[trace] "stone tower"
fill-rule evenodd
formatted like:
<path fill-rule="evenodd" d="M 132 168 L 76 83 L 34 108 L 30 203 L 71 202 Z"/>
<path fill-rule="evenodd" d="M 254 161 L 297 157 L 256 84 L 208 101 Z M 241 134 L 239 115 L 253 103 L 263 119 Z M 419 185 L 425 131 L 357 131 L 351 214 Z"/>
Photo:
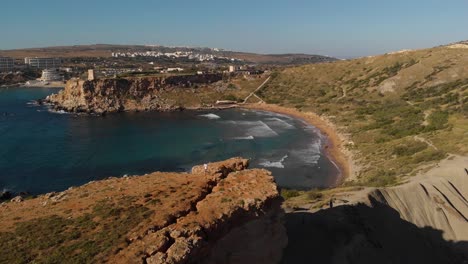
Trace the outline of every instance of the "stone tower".
<path fill-rule="evenodd" d="M 88 79 L 89 81 L 93 81 L 95 79 L 94 75 L 94 71 L 93 69 L 89 69 L 88 72 Z"/>

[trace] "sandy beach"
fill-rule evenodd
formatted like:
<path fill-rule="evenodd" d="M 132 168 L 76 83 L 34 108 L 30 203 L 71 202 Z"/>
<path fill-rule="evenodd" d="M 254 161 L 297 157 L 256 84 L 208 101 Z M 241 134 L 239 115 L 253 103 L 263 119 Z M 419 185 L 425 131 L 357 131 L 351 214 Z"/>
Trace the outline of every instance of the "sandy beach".
<path fill-rule="evenodd" d="M 318 115 L 312 112 L 301 112 L 295 109 L 271 104 L 260 104 L 244 104 L 240 107 L 248 109 L 268 111 L 288 115 L 301 120 L 319 129 L 323 135 L 325 135 L 327 139 L 327 143 L 324 148 L 326 154 L 332 162 L 334 162 L 340 172 L 340 174 L 335 185 L 337 186 L 348 180 L 354 180 L 356 177 L 357 167 L 354 162 L 351 152 L 344 147 L 344 143 L 347 142 L 346 137 L 338 132 L 334 124 L 324 119 Z"/>

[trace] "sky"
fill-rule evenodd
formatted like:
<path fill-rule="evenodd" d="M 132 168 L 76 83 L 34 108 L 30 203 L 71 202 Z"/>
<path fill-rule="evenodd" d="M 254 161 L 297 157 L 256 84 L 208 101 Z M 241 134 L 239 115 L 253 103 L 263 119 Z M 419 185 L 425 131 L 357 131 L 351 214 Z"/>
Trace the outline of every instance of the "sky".
<path fill-rule="evenodd" d="M 468 0 L 388 0 L 384 1 L 378 0 L 268 0 L 234 0 L 228 1 L 216 0 L 180 0 L 176 1 L 140 0 L 125 1 L 121 0 L 0 0 L 0 49 L 7 49 L 86 44 L 141 44 L 173 46 L 199 46 L 260 53 L 299 53 L 318 54 L 346 58 L 379 54 L 405 49 L 413 49 L 430 47 L 468 39 Z"/>

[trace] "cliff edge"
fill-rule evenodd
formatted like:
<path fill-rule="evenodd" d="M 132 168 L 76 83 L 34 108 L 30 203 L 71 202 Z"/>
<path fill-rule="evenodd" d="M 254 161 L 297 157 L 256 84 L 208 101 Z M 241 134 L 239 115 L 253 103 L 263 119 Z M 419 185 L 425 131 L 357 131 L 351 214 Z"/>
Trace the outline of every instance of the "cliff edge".
<path fill-rule="evenodd" d="M 223 80 L 223 74 L 203 74 L 201 75 L 184 75 L 160 77 L 120 78 L 114 78 L 90 80 L 85 81 L 77 79 L 72 79 L 67 82 L 65 89 L 56 94 L 48 96 L 45 101 L 54 105 L 56 109 L 72 112 L 77 112 L 96 113 L 100 114 L 108 112 L 157 110 L 162 111 L 173 110 L 188 106 L 198 106 L 202 103 L 193 96 L 196 90 L 208 85 Z M 189 100 L 182 105 L 180 99 L 186 97 L 194 100 Z"/>
<path fill-rule="evenodd" d="M 0 217 L 2 224 L 0 228 L 0 262 L 13 263 L 33 262 L 48 263 L 76 262 L 113 263 L 278 263 L 287 241 L 286 233 L 282 221 L 283 213 L 280 205 L 282 200 L 270 172 L 258 169 L 247 170 L 248 161 L 240 158 L 234 158 L 226 161 L 208 164 L 207 170 L 202 166 L 194 167 L 191 173 L 153 173 L 141 176 L 114 178 L 93 182 L 58 193 L 51 193 L 28 200 L 17 199 L 1 204 Z"/>

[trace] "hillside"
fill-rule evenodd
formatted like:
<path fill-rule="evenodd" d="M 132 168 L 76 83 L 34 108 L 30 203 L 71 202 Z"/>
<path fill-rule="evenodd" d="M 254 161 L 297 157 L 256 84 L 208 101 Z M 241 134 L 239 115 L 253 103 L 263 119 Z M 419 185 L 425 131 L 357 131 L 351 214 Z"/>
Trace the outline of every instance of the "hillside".
<path fill-rule="evenodd" d="M 349 184 L 377 186 L 393 185 L 416 173 L 416 169 L 424 165 L 433 164 L 445 158 L 448 153 L 464 155 L 468 153 L 468 48 L 450 46 L 421 50 L 400 52 L 351 60 L 300 66 L 288 68 L 274 74 L 270 82 L 256 94 L 269 103 L 295 108 L 305 112 L 315 112 L 336 125 L 339 132 L 346 138 L 345 147 L 353 152 L 360 170 Z"/>
<path fill-rule="evenodd" d="M 63 46 L 9 50 L 0 50 L 0 56 L 8 56 L 20 59 L 27 57 L 60 57 L 64 58 L 87 57 L 103 57 L 101 58 L 111 57 L 112 52 L 138 52 L 155 51 L 164 52 L 187 51 L 200 52 L 206 54 L 213 54 L 243 60 L 246 62 L 264 64 L 281 64 L 285 65 L 311 63 L 314 63 L 337 60 L 331 57 L 318 55 L 300 54 L 260 54 L 244 52 L 217 50 L 209 48 L 183 47 L 150 46 L 142 45 L 123 45 L 101 44 L 87 45 Z"/>

